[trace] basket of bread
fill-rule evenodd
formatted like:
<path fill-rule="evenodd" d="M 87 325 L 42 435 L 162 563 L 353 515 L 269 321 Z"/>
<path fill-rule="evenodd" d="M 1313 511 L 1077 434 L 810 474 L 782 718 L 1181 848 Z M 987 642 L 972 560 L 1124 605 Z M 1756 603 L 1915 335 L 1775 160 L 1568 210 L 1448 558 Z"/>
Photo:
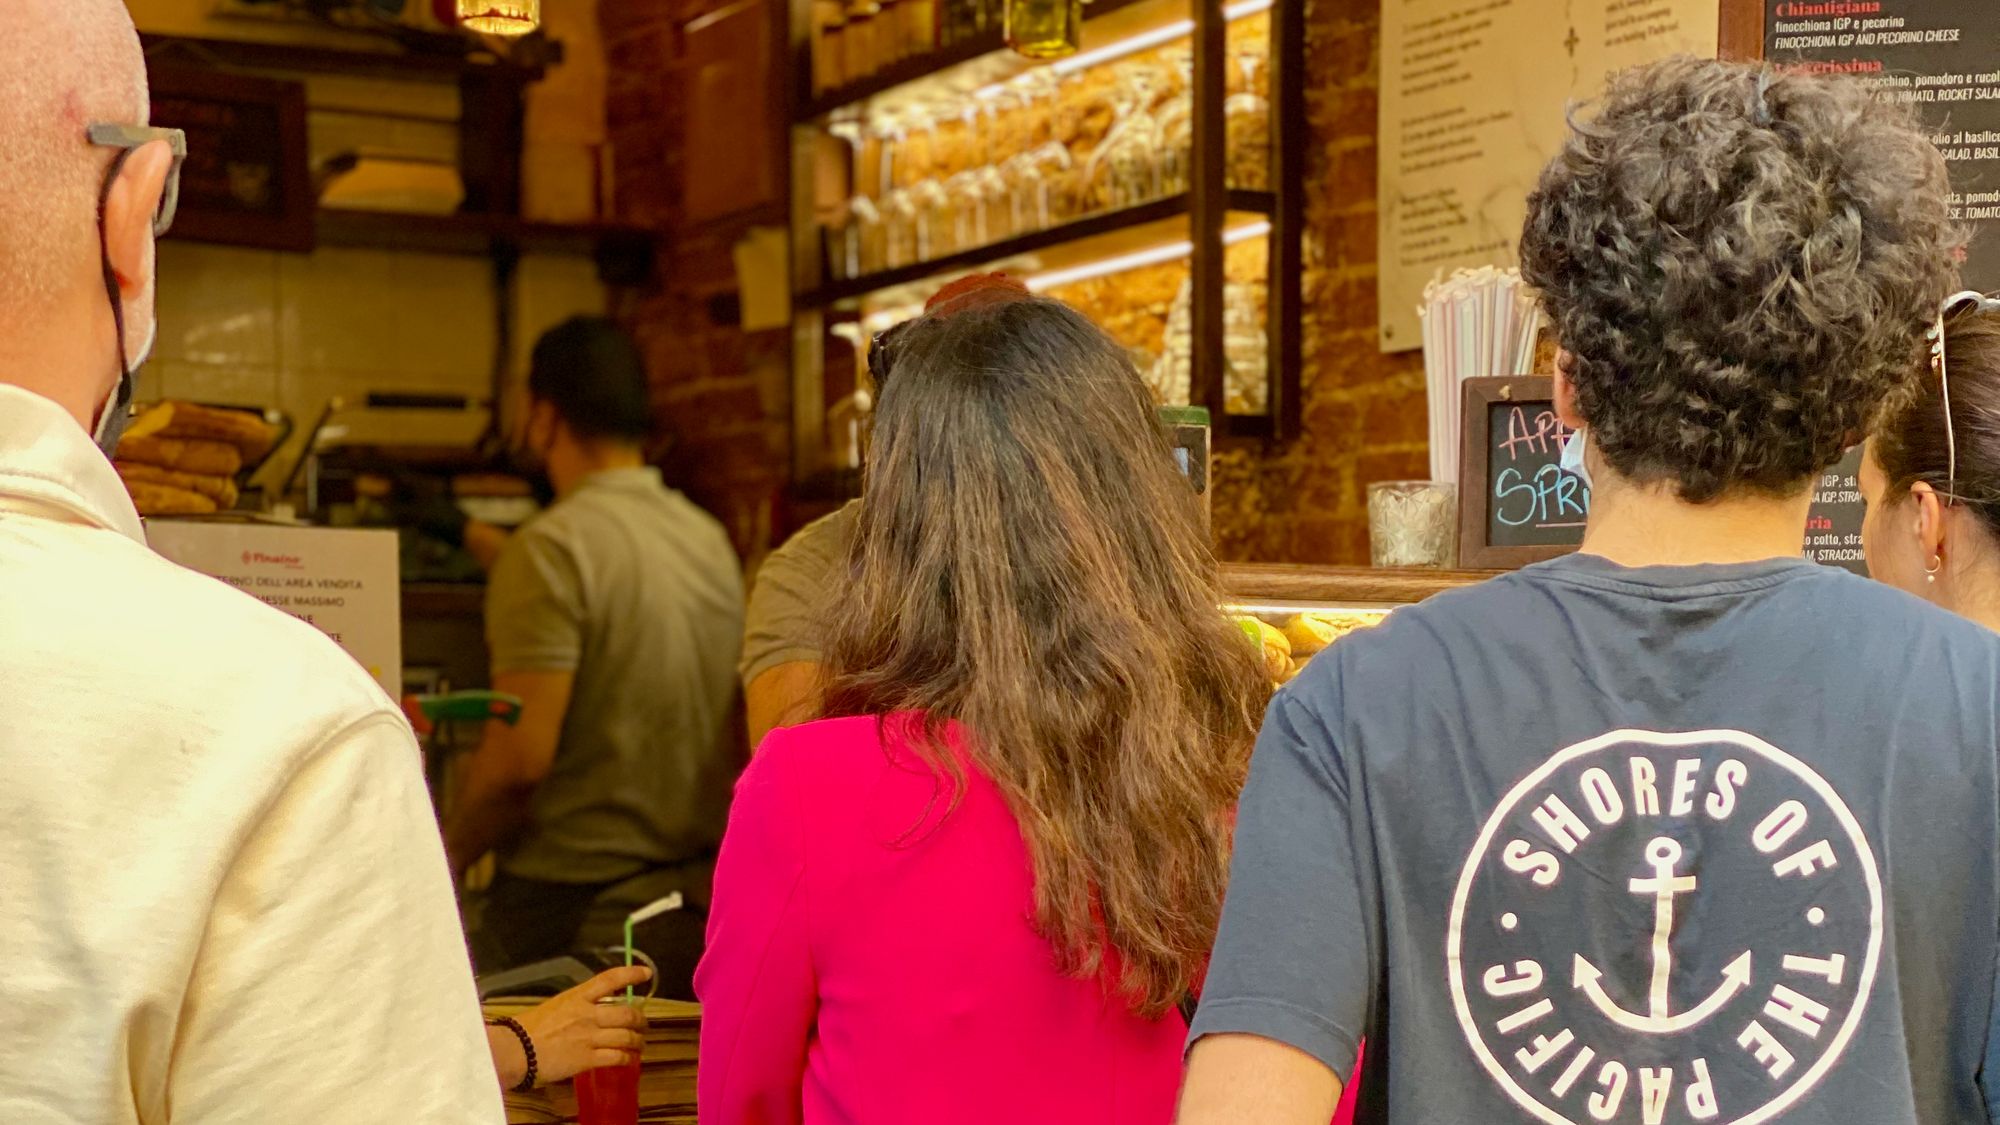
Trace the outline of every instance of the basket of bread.
<path fill-rule="evenodd" d="M 207 406 L 181 401 L 167 401 L 151 406 L 133 418 L 113 457 L 115 466 L 142 517 L 205 515 L 234 508 L 239 497 L 239 481 L 260 467 L 281 439 L 281 429 L 258 411 Z"/>

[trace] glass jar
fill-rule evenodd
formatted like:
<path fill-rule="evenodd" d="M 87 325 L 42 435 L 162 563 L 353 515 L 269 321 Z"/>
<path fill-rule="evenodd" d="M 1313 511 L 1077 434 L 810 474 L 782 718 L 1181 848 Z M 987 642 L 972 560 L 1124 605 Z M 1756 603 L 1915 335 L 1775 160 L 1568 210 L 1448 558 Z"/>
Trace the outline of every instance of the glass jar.
<path fill-rule="evenodd" d="M 1268 411 L 1269 391 L 1269 358 L 1268 337 L 1262 311 L 1264 289 L 1260 284 L 1230 283 L 1225 286 L 1224 336 L 1225 384 L 1226 408 L 1230 414 L 1261 415 Z"/>
<path fill-rule="evenodd" d="M 816 93 L 824 93 L 845 84 L 845 10 L 839 0 L 814 0 L 812 11 L 814 27 L 811 62 L 813 73 L 813 87 Z"/>
<path fill-rule="evenodd" d="M 1268 98 L 1258 91 L 1257 76 L 1263 60 L 1261 53 L 1246 51 L 1238 55 L 1236 60 L 1242 71 L 1243 87 L 1224 102 L 1225 132 L 1228 142 L 1227 182 L 1229 187 L 1252 190 L 1269 189 L 1272 145 L 1272 108 Z"/>
<path fill-rule="evenodd" d="M 903 38 L 907 49 L 911 55 L 923 55 L 935 51 L 939 45 L 939 17 L 941 0 L 903 0 L 900 6 L 904 27 Z"/>
<path fill-rule="evenodd" d="M 1146 75 L 1137 72 L 1124 77 L 1116 94 L 1116 121 L 1087 164 L 1083 205 L 1090 211 L 1115 210 L 1133 206 L 1159 197 L 1159 160 L 1160 139 L 1157 120 L 1147 109 L 1151 101 L 1152 84 Z"/>
<path fill-rule="evenodd" d="M 843 38 L 844 82 L 854 82 L 872 75 L 878 67 L 878 56 L 876 18 L 881 8 L 872 0 L 856 0 L 846 8 L 847 23 Z"/>
<path fill-rule="evenodd" d="M 1083 9 L 1081 0 L 1005 0 L 1004 14 L 1005 38 L 1008 46 L 1018 54 L 1031 59 L 1053 59 L 1069 57 L 1079 51 L 1082 37 Z"/>

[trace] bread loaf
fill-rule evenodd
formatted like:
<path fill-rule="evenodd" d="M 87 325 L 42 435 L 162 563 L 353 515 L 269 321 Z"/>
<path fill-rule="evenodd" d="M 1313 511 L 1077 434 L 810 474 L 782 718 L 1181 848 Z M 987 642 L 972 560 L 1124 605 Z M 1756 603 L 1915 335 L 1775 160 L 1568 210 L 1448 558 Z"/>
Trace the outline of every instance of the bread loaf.
<path fill-rule="evenodd" d="M 245 462 L 257 461 L 269 453 L 276 437 L 274 428 L 256 413 L 244 410 L 209 407 L 187 402 L 170 401 L 157 404 L 134 418 L 127 430 L 127 438 L 171 438 L 218 442 L 234 446 Z"/>
<path fill-rule="evenodd" d="M 243 465 L 243 454 L 237 446 L 218 441 L 151 436 L 132 436 L 128 434 L 118 446 L 117 459 L 188 473 L 211 476 L 234 477 Z"/>
<path fill-rule="evenodd" d="M 137 510 L 142 516 L 164 516 L 209 514 L 218 510 L 215 501 L 197 492 L 164 485 L 129 481 L 127 485 Z"/>
<path fill-rule="evenodd" d="M 238 498 L 238 490 L 233 478 L 202 475 L 176 471 L 138 462 L 117 461 L 115 467 L 128 486 L 135 484 L 149 484 L 198 493 L 211 499 L 218 508 L 233 508 Z"/>

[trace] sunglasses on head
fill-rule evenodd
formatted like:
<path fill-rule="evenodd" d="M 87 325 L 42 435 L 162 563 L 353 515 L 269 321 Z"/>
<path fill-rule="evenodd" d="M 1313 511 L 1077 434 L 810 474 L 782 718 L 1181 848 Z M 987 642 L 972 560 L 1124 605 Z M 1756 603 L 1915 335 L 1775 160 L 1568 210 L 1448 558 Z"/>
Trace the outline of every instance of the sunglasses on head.
<path fill-rule="evenodd" d="M 905 320 L 872 335 L 866 358 L 867 367 L 878 391 L 886 380 L 894 362 L 897 351 L 895 344 L 898 334 L 913 321 Z"/>
<path fill-rule="evenodd" d="M 1932 363 L 1939 377 L 1948 457 L 1948 476 L 1945 494 L 1947 507 L 1958 501 L 1956 485 L 1957 454 L 1950 393 L 1946 342 L 1948 322 L 1966 314 L 1979 315 L 2000 312 L 2000 298 L 1973 291 L 1962 291 L 1947 298 L 1941 306 L 1936 323 L 1930 331 Z"/>
<path fill-rule="evenodd" d="M 171 149 L 172 161 L 153 221 L 153 231 L 156 237 L 165 235 L 171 226 L 178 207 L 181 173 L 188 153 L 185 133 L 178 129 L 106 124 L 95 124 L 88 127 L 87 136 L 91 145 L 119 150 L 107 175 L 100 207 L 132 153 L 143 146 L 158 141 L 165 141 Z"/>

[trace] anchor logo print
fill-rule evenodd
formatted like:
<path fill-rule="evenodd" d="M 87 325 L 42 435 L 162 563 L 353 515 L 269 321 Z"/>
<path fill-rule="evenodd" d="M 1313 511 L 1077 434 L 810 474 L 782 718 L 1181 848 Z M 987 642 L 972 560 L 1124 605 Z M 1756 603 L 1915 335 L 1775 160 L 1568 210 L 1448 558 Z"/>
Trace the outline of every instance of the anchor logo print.
<path fill-rule="evenodd" d="M 1589 997 L 1601 1013 L 1622 1027 L 1651 1034 L 1668 1034 L 1692 1028 L 1707 1020 L 1750 984 L 1753 968 L 1753 953 L 1747 950 L 1724 970 L 1723 982 L 1702 1004 L 1677 1016 L 1670 1011 L 1669 988 L 1673 964 L 1670 943 L 1674 916 L 1673 897 L 1697 890 L 1698 880 L 1692 876 L 1677 876 L 1673 873 L 1683 854 L 1681 846 L 1669 837 L 1654 838 L 1647 850 L 1647 858 L 1655 872 L 1652 877 L 1631 879 L 1632 892 L 1653 895 L 1657 902 L 1652 944 L 1653 965 L 1647 1015 L 1642 1016 L 1629 1012 L 1610 998 L 1601 983 L 1604 974 L 1579 953 L 1575 958 L 1574 985 Z"/>
<path fill-rule="evenodd" d="M 1673 733 L 1620 730 L 1562 749 L 1519 782 L 1489 815 L 1460 875 L 1451 906 L 1445 963 L 1454 1007 L 1474 1058 L 1503 1095 L 1531 1119 L 1551 1125 L 1709 1123 L 1748 1125 L 1781 1120 L 1836 1068 L 1866 1013 L 1882 947 L 1882 888 L 1872 847 L 1844 800 L 1820 775 L 1788 752 L 1744 732 L 1719 730 Z"/>

